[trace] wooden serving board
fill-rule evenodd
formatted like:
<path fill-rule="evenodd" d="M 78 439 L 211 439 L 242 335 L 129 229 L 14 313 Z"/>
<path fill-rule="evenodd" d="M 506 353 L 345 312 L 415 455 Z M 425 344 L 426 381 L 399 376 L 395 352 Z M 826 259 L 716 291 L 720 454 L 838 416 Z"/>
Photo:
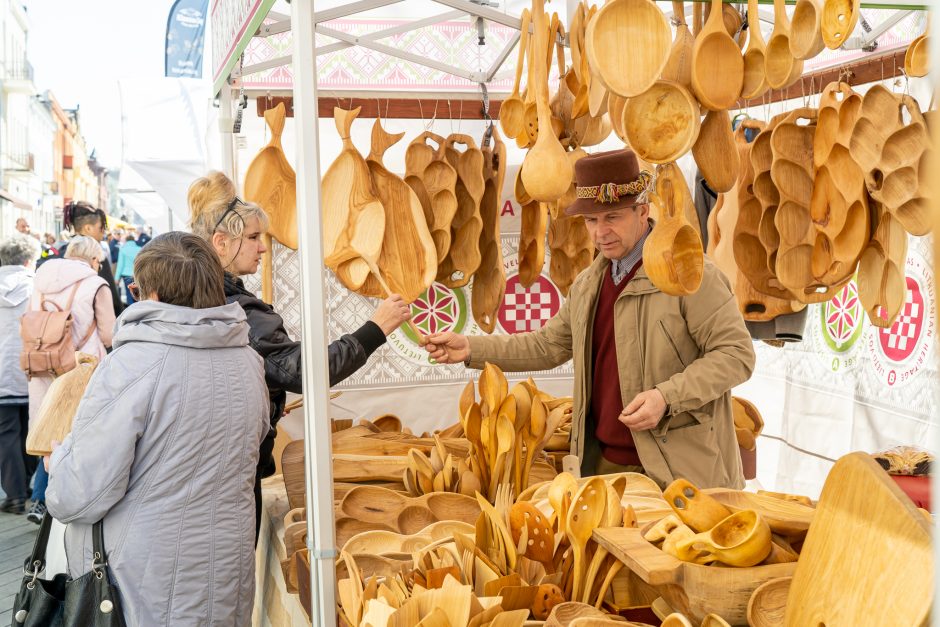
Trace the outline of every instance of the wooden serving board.
<path fill-rule="evenodd" d="M 474 319 L 485 332 L 492 333 L 496 328 L 497 312 L 505 294 L 506 280 L 501 246 L 500 225 L 500 196 L 504 181 L 507 156 L 506 149 L 494 125 L 493 130 L 493 145 L 481 149 L 484 159 L 483 171 L 485 184 L 480 206 L 482 226 L 479 242 L 479 249 L 481 257 L 480 265 L 474 276 L 471 304 Z"/>
<path fill-rule="evenodd" d="M 27 434 L 26 450 L 29 455 L 43 456 L 52 454 L 52 441 L 62 442 L 71 430 L 73 420 L 88 383 L 98 364 L 98 359 L 91 355 L 75 352 L 76 367 L 54 380 L 46 394 L 40 407 L 39 416 Z"/>
<path fill-rule="evenodd" d="M 830 627 L 865 625 L 927 625 L 933 597 L 933 566 L 930 523 L 895 483 L 868 454 L 857 452 L 845 456 L 836 462 L 827 478 L 790 587 L 785 622 L 786 626 L 826 625 Z"/>
<path fill-rule="evenodd" d="M 814 518 L 815 509 L 793 501 L 787 501 L 770 496 L 723 488 L 703 489 L 703 493 L 710 495 L 734 512 L 749 509 L 754 510 L 763 517 L 774 532 L 788 537 L 801 536 L 807 532 Z"/>

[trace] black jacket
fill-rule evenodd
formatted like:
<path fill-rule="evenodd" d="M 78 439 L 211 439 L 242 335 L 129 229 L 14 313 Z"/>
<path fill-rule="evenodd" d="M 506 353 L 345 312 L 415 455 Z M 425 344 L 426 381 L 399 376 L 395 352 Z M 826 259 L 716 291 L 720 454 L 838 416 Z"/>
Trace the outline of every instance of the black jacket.
<path fill-rule="evenodd" d="M 286 400 L 286 392 L 302 393 L 301 343 L 290 339 L 284 327 L 283 319 L 267 304 L 245 289 L 242 280 L 226 272 L 224 286 L 227 303 L 237 302 L 245 311 L 249 328 L 249 344 L 264 360 L 265 377 L 269 393 L 271 408 L 270 420 L 272 429 L 262 446 L 259 473 L 262 478 L 275 473 L 274 461 L 271 453 L 276 432 L 275 427 L 281 416 Z M 368 321 L 352 334 L 344 335 L 329 344 L 328 353 L 330 386 L 335 385 L 348 377 L 365 364 L 369 356 L 386 341 L 384 333 L 374 322 Z"/>
<path fill-rule="evenodd" d="M 99 265 L 98 276 L 104 279 L 109 287 L 111 292 L 113 305 L 116 317 L 120 316 L 123 311 L 124 306 L 119 296 L 112 269 L 110 259 L 106 257 Z M 43 264 L 46 260 L 57 258 L 64 258 L 68 246 L 68 242 L 59 247 L 56 254 L 51 254 L 45 257 L 41 258 L 37 261 L 37 268 Z"/>

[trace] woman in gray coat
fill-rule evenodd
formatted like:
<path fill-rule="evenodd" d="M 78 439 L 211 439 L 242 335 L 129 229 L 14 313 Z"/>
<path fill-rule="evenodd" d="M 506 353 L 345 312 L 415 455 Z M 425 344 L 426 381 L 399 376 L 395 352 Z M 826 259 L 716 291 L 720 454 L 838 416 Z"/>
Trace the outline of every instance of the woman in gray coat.
<path fill-rule="evenodd" d="M 243 310 L 236 304 L 225 304 L 222 269 L 214 252 L 203 240 L 177 231 L 157 237 L 137 256 L 134 271 L 140 301 L 117 320 L 112 353 L 98 365 L 76 414 L 71 433 L 51 456 L 47 504 L 50 514 L 67 525 L 66 544 L 70 576 L 89 572 L 92 562 L 92 524 L 103 518 L 105 547 L 127 624 L 151 627 L 161 625 L 239 626 L 250 624 L 254 589 L 254 479 L 260 443 L 268 428 L 268 400 L 261 358 L 248 345 L 248 328 Z"/>

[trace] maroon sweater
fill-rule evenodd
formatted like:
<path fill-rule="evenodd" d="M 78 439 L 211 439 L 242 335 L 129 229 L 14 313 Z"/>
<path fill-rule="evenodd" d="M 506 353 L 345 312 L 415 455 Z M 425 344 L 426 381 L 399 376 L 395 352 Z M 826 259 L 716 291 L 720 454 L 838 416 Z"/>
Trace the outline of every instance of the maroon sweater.
<path fill-rule="evenodd" d="M 610 271 L 605 272 L 598 298 L 593 324 L 592 345 L 593 368 L 591 402 L 591 414 L 595 428 L 595 436 L 600 442 L 602 453 L 608 461 L 623 465 L 641 465 L 630 429 L 618 420 L 624 406 L 621 394 L 614 328 L 614 303 L 642 264 L 642 258 L 626 275 L 618 285 L 614 284 Z"/>

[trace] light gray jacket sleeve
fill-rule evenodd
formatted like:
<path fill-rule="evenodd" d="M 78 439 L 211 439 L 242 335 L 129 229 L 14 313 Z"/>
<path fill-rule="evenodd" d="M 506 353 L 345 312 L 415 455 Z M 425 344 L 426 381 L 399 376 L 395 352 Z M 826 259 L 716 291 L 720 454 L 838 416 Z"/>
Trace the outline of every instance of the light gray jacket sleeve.
<path fill-rule="evenodd" d="M 46 503 L 51 516 L 64 523 L 77 522 L 91 524 L 101 520 L 126 493 L 137 442 L 146 427 L 156 383 L 160 377 L 164 359 L 142 363 L 124 359 L 116 352 L 104 360 L 93 375 L 73 421 L 71 433 L 51 455 Z"/>

